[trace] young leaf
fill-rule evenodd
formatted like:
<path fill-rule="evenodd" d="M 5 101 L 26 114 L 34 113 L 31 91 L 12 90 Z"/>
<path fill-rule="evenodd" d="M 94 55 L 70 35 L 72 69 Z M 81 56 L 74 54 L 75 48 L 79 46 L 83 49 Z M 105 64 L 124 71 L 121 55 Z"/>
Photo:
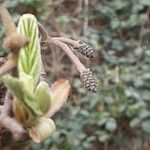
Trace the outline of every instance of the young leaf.
<path fill-rule="evenodd" d="M 12 92 L 18 99 L 23 100 L 24 96 L 23 83 L 22 81 L 17 78 L 15 78 L 9 75 L 6 75 L 2 77 L 2 81 L 5 83 L 6 87 L 10 89 Z"/>
<path fill-rule="evenodd" d="M 42 113 L 38 104 L 38 102 L 37 104 L 35 100 L 34 102 L 34 98 L 32 94 L 30 92 L 29 94 L 29 89 L 25 88 L 24 83 L 24 82 L 17 78 L 15 78 L 9 75 L 5 75 L 2 79 L 5 84 L 12 92 L 17 98 L 20 101 L 25 104 L 25 105 L 33 114 L 37 116 L 41 116 L 42 114 Z"/>
<path fill-rule="evenodd" d="M 46 113 L 50 107 L 51 99 L 51 95 L 48 84 L 46 82 L 42 81 L 37 85 L 35 92 L 35 98 L 34 96 L 35 102 L 37 102 L 40 108 L 43 113 Z"/>
<path fill-rule="evenodd" d="M 54 132 L 56 127 L 55 128 L 55 124 L 52 119 L 47 118 L 43 117 L 41 118 L 36 122 L 35 126 L 33 126 L 33 127 L 29 129 L 29 135 L 32 139 L 34 141 L 37 143 L 39 143 L 43 141 L 47 138 Z"/>
<path fill-rule="evenodd" d="M 29 14 L 25 14 L 20 18 L 18 26 L 18 33 L 22 34 L 24 36 L 29 38 L 29 44 L 25 47 L 22 48 L 19 55 L 18 67 L 19 73 L 19 77 L 21 77 L 21 72 L 23 72 L 29 75 L 33 76 L 33 78 L 37 84 L 40 75 L 41 65 L 41 56 L 40 51 L 41 51 L 39 38 L 39 34 L 37 22 L 36 18 L 33 15 Z"/>
<path fill-rule="evenodd" d="M 62 105 L 64 104 L 68 97 L 70 88 L 70 84 L 69 84 L 68 80 L 58 80 L 60 81 L 56 81 L 54 84 L 53 83 L 50 89 L 51 93 L 52 93 L 52 97 L 51 106 L 49 110 L 46 114 L 45 116 L 50 117 L 61 108 Z"/>
<path fill-rule="evenodd" d="M 35 85 L 33 77 L 30 75 L 28 75 L 22 72 L 21 74 L 20 72 L 20 78 L 21 80 L 24 84 L 25 89 L 29 92 L 27 93 L 33 94 L 35 87 Z"/>

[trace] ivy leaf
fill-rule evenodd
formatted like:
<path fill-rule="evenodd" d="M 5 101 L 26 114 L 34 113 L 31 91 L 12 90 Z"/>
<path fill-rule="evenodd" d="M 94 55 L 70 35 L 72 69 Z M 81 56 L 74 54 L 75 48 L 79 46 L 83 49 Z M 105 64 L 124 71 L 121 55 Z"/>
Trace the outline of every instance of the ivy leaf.
<path fill-rule="evenodd" d="M 150 1 L 148 0 L 141 0 L 141 3 L 144 5 L 150 6 Z"/>
<path fill-rule="evenodd" d="M 142 128 L 145 132 L 150 134 L 150 120 L 145 120 L 142 124 Z"/>
<path fill-rule="evenodd" d="M 106 124 L 105 125 L 106 129 L 111 132 L 115 131 L 117 127 L 117 123 L 115 119 L 113 118 L 109 118 Z"/>

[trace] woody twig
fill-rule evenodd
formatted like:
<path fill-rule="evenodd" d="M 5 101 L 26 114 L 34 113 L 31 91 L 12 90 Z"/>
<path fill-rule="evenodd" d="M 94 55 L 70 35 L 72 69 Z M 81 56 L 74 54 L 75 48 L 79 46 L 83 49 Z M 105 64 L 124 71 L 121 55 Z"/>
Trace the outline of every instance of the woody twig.
<path fill-rule="evenodd" d="M 94 58 L 94 54 L 95 54 L 92 48 L 84 43 L 82 43 L 82 42 L 69 39 L 62 37 L 52 37 L 48 36 L 48 34 L 46 30 L 42 24 L 38 23 L 39 29 L 41 35 L 42 43 L 44 44 L 51 45 L 51 44 L 56 46 L 63 50 L 75 65 L 77 69 L 80 74 L 81 79 L 83 83 L 88 90 L 94 92 L 98 91 L 97 90 L 97 83 L 94 76 L 93 77 L 93 73 L 83 65 L 74 53 L 74 50 L 78 50 L 78 52 L 79 52 L 87 57 L 92 58 Z"/>

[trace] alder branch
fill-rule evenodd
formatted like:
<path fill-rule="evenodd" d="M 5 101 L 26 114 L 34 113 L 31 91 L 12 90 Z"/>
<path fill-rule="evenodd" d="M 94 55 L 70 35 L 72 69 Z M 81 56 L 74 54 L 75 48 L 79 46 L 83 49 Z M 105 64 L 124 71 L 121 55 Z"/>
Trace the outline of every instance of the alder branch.
<path fill-rule="evenodd" d="M 76 56 L 73 52 L 71 48 L 66 44 L 68 44 L 75 47 L 79 47 L 79 43 L 76 41 L 69 39 L 61 37 L 60 38 L 56 37 L 52 37 L 48 36 L 48 34 L 46 30 L 42 24 L 38 23 L 39 30 L 41 35 L 41 39 L 44 41 L 42 41 L 43 43 L 48 45 L 48 47 L 51 43 L 52 44 L 58 47 L 64 51 L 76 66 L 79 72 L 81 73 L 86 69 L 85 67 Z"/>
<path fill-rule="evenodd" d="M 79 41 L 77 41 L 70 39 L 62 37 L 54 37 L 54 39 L 60 40 L 60 41 L 72 46 L 74 48 L 79 48 L 80 46 Z"/>
<path fill-rule="evenodd" d="M 48 35 L 46 30 L 42 24 L 38 22 L 38 25 L 39 31 L 41 35 L 41 40 L 44 41 L 48 38 Z"/>
<path fill-rule="evenodd" d="M 16 32 L 16 27 L 14 22 L 13 22 L 11 17 L 7 9 L 4 4 L 4 0 L 0 0 L 0 16 L 3 24 L 6 29 L 7 35 L 3 43 L 3 47 L 8 54 L 8 58 L 6 62 L 0 67 L 0 76 L 12 71 L 17 68 L 18 54 L 21 48 L 27 44 L 28 44 L 29 40 Z M 48 46 L 52 44 L 58 47 L 66 53 L 71 60 L 75 65 L 80 74 L 80 75 L 83 79 L 84 83 L 88 89 L 95 92 L 96 90 L 95 80 L 94 80 L 91 72 L 87 69 L 85 67 L 80 61 L 74 53 L 74 49 L 75 50 L 82 47 L 81 46 L 85 46 L 85 51 L 86 50 L 90 48 L 83 45 L 78 41 L 73 40 L 62 37 L 52 37 L 48 36 L 48 34 L 46 30 L 42 24 L 38 23 L 39 30 L 41 38 L 41 43 L 43 44 L 47 44 Z M 2 127 L 9 130 L 12 134 L 15 140 L 25 139 L 29 137 L 26 130 L 24 129 L 22 125 L 14 119 L 11 113 L 13 96 L 10 92 L 11 91 L 7 91 L 5 97 L 4 105 L 0 106 L 0 128 Z M 43 80 L 43 76 L 45 75 L 43 64 L 42 63 L 41 78 L 39 79 Z M 58 106 L 53 109 L 53 113 L 58 107 Z"/>
<path fill-rule="evenodd" d="M 50 38 L 55 39 L 67 44 L 72 46 L 76 48 L 78 48 L 80 46 L 79 41 L 77 41 L 70 39 L 62 37 L 52 37 Z M 38 22 L 38 26 L 41 37 L 42 42 L 43 42 L 49 38 L 47 37 L 49 37 L 47 32 L 45 28 L 42 24 Z"/>
<path fill-rule="evenodd" d="M 50 46 L 51 44 L 56 46 L 58 47 L 66 53 L 71 60 L 75 65 L 76 66 L 78 71 L 79 71 L 81 80 L 85 86 L 89 91 L 93 92 L 93 93 L 97 91 L 98 87 L 98 85 L 95 78 L 93 74 L 90 70 L 90 69 L 85 68 L 85 67 L 80 61 L 74 53 L 74 50 L 76 50 L 85 56 L 90 58 L 94 58 L 95 57 L 95 53 L 93 49 L 89 46 L 82 42 L 69 39 L 62 37 L 52 37 L 48 36 L 47 32 L 43 25 L 42 26 L 39 22 L 38 24 L 39 26 L 39 30 L 41 35 L 42 43 L 47 45 Z"/>
<path fill-rule="evenodd" d="M 79 60 L 72 51 L 67 44 L 64 43 L 59 40 L 52 38 L 49 37 L 45 42 L 48 44 L 52 44 L 56 46 L 57 46 L 64 51 L 76 66 L 78 70 L 80 73 L 87 68 L 85 68 L 85 67 Z"/>

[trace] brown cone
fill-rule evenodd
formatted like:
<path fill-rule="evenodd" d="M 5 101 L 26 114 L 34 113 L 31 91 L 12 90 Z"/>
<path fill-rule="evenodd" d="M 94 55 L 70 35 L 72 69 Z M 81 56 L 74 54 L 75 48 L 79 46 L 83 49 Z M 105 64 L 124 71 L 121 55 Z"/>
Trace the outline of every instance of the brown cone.
<path fill-rule="evenodd" d="M 94 49 L 84 43 L 80 41 L 79 40 L 80 46 L 78 48 L 74 48 L 78 50 L 77 51 L 81 53 L 83 55 L 90 58 L 94 58 L 95 56 L 95 51 L 93 50 Z"/>
<path fill-rule="evenodd" d="M 94 77 L 92 71 L 91 73 L 90 69 L 88 69 L 84 70 L 81 74 L 80 77 L 83 83 L 88 90 L 94 93 L 97 92 L 98 86 L 98 85 Z"/>

